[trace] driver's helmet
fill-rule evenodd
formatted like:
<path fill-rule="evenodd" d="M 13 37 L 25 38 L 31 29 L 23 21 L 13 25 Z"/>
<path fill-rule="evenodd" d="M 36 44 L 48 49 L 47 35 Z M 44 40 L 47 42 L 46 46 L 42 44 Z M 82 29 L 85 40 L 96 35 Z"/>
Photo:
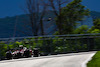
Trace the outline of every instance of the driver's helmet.
<path fill-rule="evenodd" d="M 23 48 L 25 52 L 27 49 L 26 47 Z"/>
<path fill-rule="evenodd" d="M 23 47 L 23 45 L 19 45 L 19 47 Z"/>
<path fill-rule="evenodd" d="M 19 45 L 19 48 L 23 49 L 23 45 Z"/>

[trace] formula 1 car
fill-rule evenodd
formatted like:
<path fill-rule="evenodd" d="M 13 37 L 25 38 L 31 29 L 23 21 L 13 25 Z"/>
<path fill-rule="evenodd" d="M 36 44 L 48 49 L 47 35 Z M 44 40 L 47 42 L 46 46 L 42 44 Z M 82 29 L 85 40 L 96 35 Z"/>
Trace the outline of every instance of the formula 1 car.
<path fill-rule="evenodd" d="M 14 58 L 14 59 L 27 57 L 31 57 L 33 55 L 33 51 L 30 49 L 25 48 L 27 47 L 20 47 L 22 48 L 18 47 L 20 48 L 15 48 L 12 50 L 8 50 L 6 53 L 6 57 L 7 59 L 11 59 Z"/>

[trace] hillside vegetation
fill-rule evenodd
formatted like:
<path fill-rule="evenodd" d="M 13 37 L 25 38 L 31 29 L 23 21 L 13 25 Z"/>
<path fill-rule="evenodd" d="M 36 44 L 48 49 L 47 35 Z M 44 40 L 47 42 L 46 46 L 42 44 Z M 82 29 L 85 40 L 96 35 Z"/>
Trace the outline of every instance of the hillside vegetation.
<path fill-rule="evenodd" d="M 91 62 L 90 60 L 89 63 L 87 65 L 87 67 L 100 67 L 100 51 L 98 51 L 92 58 Z"/>
<path fill-rule="evenodd" d="M 13 37 L 15 28 L 15 24 L 16 26 L 16 34 L 14 35 L 19 36 L 27 36 L 27 34 L 22 33 L 21 29 L 22 30 L 26 31 L 24 29 L 24 25 L 23 24 L 24 22 L 28 22 L 29 20 L 27 16 L 27 15 L 24 14 L 22 15 L 11 17 L 0 18 L 0 38 L 2 38 Z M 44 24 L 45 32 L 49 32 L 47 34 L 49 35 L 54 33 L 55 30 L 54 30 L 56 27 L 55 23 L 51 21 L 50 23 L 50 21 L 48 22 L 45 21 Z M 95 17 L 96 18 L 100 18 L 100 12 L 91 11 L 91 13 L 90 13 L 93 18 Z M 45 19 L 47 19 L 49 17 L 55 18 L 55 16 L 52 11 L 47 11 L 49 12 L 45 15 Z M 86 21 L 90 21 L 93 19 L 89 19 L 85 21 L 84 20 L 85 23 L 83 24 L 88 24 L 91 22 L 86 22 Z M 92 25 L 91 23 L 90 27 Z"/>

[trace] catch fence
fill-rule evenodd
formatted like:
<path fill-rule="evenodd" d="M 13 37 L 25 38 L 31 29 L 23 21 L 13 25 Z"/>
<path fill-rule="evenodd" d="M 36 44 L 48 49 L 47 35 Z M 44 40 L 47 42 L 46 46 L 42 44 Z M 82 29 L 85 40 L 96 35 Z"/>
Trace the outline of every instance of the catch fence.
<path fill-rule="evenodd" d="M 78 52 L 91 51 L 100 50 L 100 33 L 96 34 L 79 34 L 63 35 L 53 35 L 41 36 L 37 36 L 31 37 L 33 36 L 27 37 L 21 37 L 5 38 L 0 38 L 0 43 L 1 45 L 3 44 L 7 45 L 7 50 L 8 48 L 10 49 L 18 47 L 18 45 L 24 45 L 25 47 L 33 49 L 34 48 L 39 48 L 39 50 L 41 54 L 41 55 L 56 54 L 61 54 L 65 53 Z M 1 48 L 3 49 L 1 46 L 0 48 L 1 50 Z"/>

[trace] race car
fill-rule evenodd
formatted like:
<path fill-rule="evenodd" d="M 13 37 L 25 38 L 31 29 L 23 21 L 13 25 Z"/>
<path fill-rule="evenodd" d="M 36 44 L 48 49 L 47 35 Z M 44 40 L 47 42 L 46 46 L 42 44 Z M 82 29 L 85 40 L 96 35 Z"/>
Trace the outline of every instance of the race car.
<path fill-rule="evenodd" d="M 6 57 L 7 59 L 11 59 L 14 58 L 14 59 L 18 58 L 31 57 L 33 55 L 33 51 L 30 49 L 25 48 L 27 47 L 20 46 L 22 47 L 15 48 L 11 50 L 8 50 L 6 53 Z"/>

